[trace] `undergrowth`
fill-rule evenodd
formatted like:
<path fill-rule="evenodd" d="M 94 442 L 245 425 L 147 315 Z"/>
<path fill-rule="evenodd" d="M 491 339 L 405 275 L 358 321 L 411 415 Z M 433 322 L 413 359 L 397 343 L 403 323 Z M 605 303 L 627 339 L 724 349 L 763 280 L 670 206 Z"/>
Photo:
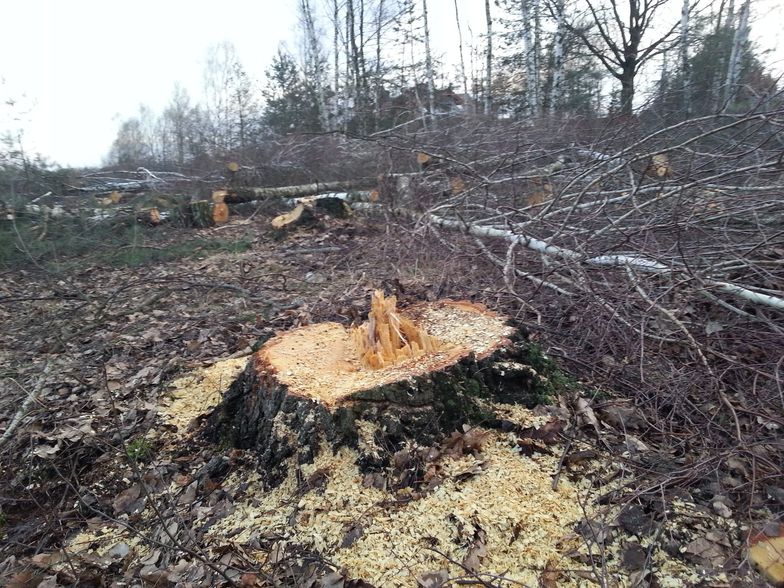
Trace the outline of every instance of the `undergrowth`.
<path fill-rule="evenodd" d="M 163 227 L 147 227 L 136 224 L 114 225 L 110 223 L 93 224 L 71 219 L 48 222 L 47 226 L 21 221 L 0 223 L 0 270 L 11 270 L 35 267 L 49 271 L 64 272 L 86 265 L 105 265 L 115 267 L 135 267 L 222 252 L 244 252 L 252 247 L 252 238 L 246 235 L 234 240 L 196 238 L 177 240 L 171 238 L 171 233 Z"/>

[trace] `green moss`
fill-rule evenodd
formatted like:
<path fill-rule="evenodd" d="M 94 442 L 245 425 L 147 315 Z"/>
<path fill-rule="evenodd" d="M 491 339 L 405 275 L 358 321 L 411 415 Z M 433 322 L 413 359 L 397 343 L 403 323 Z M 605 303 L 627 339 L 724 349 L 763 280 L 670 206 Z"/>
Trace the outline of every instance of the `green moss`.
<path fill-rule="evenodd" d="M 537 374 L 531 392 L 530 404 L 535 405 L 552 403 L 557 396 L 580 386 L 577 380 L 563 370 L 545 354 L 539 344 L 528 341 L 522 341 L 517 343 L 523 347 L 522 361 L 533 368 Z"/>

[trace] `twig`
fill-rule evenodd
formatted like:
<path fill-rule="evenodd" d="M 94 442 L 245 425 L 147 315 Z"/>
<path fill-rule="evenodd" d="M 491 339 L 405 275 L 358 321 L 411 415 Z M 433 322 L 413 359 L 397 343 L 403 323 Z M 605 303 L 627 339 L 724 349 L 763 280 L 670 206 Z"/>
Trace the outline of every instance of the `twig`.
<path fill-rule="evenodd" d="M 38 397 L 46 384 L 46 378 L 49 373 L 51 366 L 51 362 L 47 361 L 42 371 L 37 384 L 31 393 L 28 393 L 27 397 L 11 421 L 0 439 L 0 449 L 6 444 L 29 411 L 32 404 L 37 401 Z"/>

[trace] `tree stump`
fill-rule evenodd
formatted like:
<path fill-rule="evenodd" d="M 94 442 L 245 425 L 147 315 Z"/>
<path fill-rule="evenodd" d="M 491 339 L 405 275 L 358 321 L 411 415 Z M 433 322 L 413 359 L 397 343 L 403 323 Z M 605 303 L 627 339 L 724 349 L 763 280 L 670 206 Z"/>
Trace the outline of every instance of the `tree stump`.
<path fill-rule="evenodd" d="M 287 476 L 290 459 L 310 464 L 319 451 L 346 445 L 357 450 L 362 471 L 375 471 L 387 466 L 392 455 L 409 443 L 429 447 L 465 424 L 499 425 L 492 410 L 492 402 L 515 403 L 531 406 L 539 401 L 541 388 L 537 372 L 523 362 L 528 352 L 525 340 L 502 316 L 471 302 L 447 300 L 418 304 L 397 312 L 395 298 L 375 292 L 368 322 L 351 330 L 337 323 L 316 324 L 278 334 L 253 355 L 244 372 L 231 386 L 210 419 L 209 431 L 213 439 L 241 448 L 255 450 L 270 487 L 278 484 Z"/>

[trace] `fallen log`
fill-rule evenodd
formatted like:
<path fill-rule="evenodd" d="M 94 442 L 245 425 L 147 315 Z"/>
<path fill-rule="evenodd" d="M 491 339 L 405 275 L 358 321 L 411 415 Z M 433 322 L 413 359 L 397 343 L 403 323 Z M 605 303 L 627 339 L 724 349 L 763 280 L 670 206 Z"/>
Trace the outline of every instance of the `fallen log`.
<path fill-rule="evenodd" d="M 375 187 L 379 182 L 379 178 L 362 178 L 353 180 L 316 183 L 295 186 L 273 187 L 238 188 L 230 189 L 225 198 L 226 203 L 240 203 L 275 198 L 295 198 L 305 196 L 312 196 L 332 192 L 344 192 L 356 190 L 366 190 Z"/>
<path fill-rule="evenodd" d="M 296 463 L 310 463 L 324 447 L 354 446 L 359 453 L 358 464 L 364 471 L 375 471 L 388 465 L 391 455 L 410 443 L 428 447 L 465 424 L 480 423 L 491 427 L 495 421 L 489 402 L 535 405 L 542 397 L 538 374 L 525 363 L 528 348 L 519 333 L 507 324 L 506 318 L 472 302 L 446 300 L 419 304 L 399 312 L 394 299 L 375 292 L 368 322 L 352 330 L 336 323 L 317 324 L 278 334 L 253 355 L 242 375 L 232 385 L 211 417 L 208 432 L 213 439 L 258 452 L 258 465 L 270 486 L 276 486 L 287 477 L 292 456 Z"/>
<path fill-rule="evenodd" d="M 317 196 L 313 197 L 295 199 L 296 205 L 290 212 L 275 217 L 271 222 L 272 227 L 276 229 L 289 229 L 297 226 L 317 224 L 321 216 L 326 215 L 338 218 L 348 218 L 352 213 L 352 209 L 344 199 L 336 197 L 326 197 Z"/>

